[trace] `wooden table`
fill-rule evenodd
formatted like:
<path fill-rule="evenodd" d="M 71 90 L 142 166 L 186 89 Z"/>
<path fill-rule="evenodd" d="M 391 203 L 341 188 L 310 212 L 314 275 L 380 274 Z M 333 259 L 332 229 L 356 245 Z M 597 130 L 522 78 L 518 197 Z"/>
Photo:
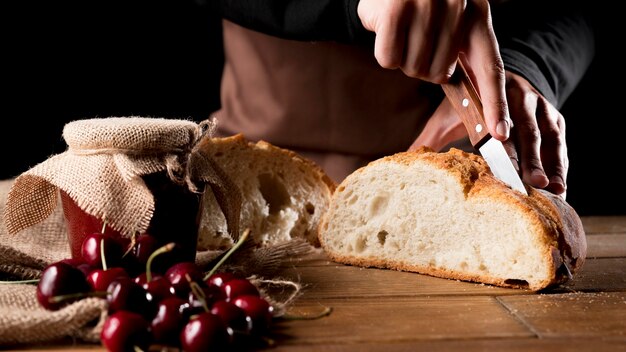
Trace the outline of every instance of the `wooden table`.
<path fill-rule="evenodd" d="M 329 315 L 315 320 L 293 320 L 277 323 L 274 327 L 275 346 L 266 350 L 277 351 L 464 351 L 626 351 L 626 216 L 612 217 L 582 217 L 588 240 L 588 257 L 581 273 L 570 283 L 547 292 L 537 293 L 437 278 L 417 274 L 386 270 L 352 267 L 329 262 L 322 253 L 301 259 L 285 267 L 283 275 L 304 285 L 304 291 L 289 310 L 291 314 L 304 315 L 320 313 L 325 307 L 333 309 Z M 99 346 L 66 346 L 51 345 L 26 348 L 48 350 L 104 350 Z"/>

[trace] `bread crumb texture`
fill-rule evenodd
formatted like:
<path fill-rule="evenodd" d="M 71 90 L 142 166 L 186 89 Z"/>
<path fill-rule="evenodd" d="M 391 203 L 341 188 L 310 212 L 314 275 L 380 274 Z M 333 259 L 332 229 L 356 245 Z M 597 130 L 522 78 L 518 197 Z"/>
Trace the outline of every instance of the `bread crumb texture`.
<path fill-rule="evenodd" d="M 313 246 L 319 246 L 317 231 L 321 217 L 329 205 L 330 197 L 336 186 L 320 167 L 292 151 L 261 141 L 255 143 L 248 141 L 243 135 L 239 134 L 234 136 L 222 138 L 213 138 L 202 146 L 202 151 L 216 162 L 241 191 L 243 200 L 241 210 L 240 231 L 250 228 L 253 239 L 260 245 L 270 245 L 290 240 L 297 237 L 307 239 Z M 227 231 L 226 221 L 212 192 L 208 191 L 204 193 L 202 203 L 204 208 L 200 222 L 198 249 L 203 250 L 223 249 L 232 246 L 233 242 Z"/>
<path fill-rule="evenodd" d="M 320 237 L 321 246 L 333 261 L 353 265 L 384 268 L 416 272 L 446 278 L 457 279 L 537 291 L 564 280 L 561 266 L 565 261 L 571 271 L 583 264 L 585 250 L 580 250 L 581 244 L 575 244 L 575 251 L 562 238 L 566 235 L 559 210 L 543 194 L 528 186 L 529 196 L 513 190 L 494 177 L 485 161 L 479 156 L 454 149 L 445 153 L 438 153 L 424 147 L 416 151 L 400 153 L 377 160 L 351 174 L 338 186 L 321 224 Z M 574 211 L 572 216 L 578 219 L 577 238 L 583 242 L 582 225 Z M 574 262 L 571 256 L 575 252 Z"/>

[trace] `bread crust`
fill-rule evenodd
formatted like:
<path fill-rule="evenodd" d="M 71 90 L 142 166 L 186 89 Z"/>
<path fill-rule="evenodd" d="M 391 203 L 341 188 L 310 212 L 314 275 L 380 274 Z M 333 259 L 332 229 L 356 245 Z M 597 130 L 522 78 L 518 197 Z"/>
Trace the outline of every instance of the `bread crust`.
<path fill-rule="evenodd" d="M 522 288 L 537 291 L 566 281 L 578 272 L 584 263 L 586 254 L 586 240 L 583 225 L 574 209 L 562 197 L 525 185 L 529 195 L 523 194 L 512 189 L 495 177 L 482 157 L 453 148 L 447 153 L 438 153 L 427 147 L 423 147 L 415 151 L 399 153 L 379 159 L 349 175 L 337 188 L 341 191 L 347 187 L 369 167 L 380 164 L 397 164 L 407 166 L 417 162 L 426 163 L 446 172 L 456 180 L 464 191 L 467 200 L 484 199 L 499 204 L 506 204 L 515 208 L 520 217 L 525 217 L 532 225 L 532 230 L 542 242 L 540 246 L 545 249 L 542 253 L 548 262 L 552 263 L 544 280 L 530 284 L 488 275 L 477 275 L 473 273 L 426 265 L 416 265 L 405 260 L 395 260 L 374 255 L 366 256 L 354 256 L 334 249 L 329 242 L 333 235 L 329 222 L 334 217 L 334 213 L 346 209 L 339 209 L 331 203 L 329 210 L 324 216 L 320 225 L 320 243 L 331 260 L 341 263 L 365 267 L 375 267 L 414 272 L 445 278 L 484 283 L 505 287 Z"/>
<path fill-rule="evenodd" d="M 320 166 L 313 161 L 300 155 L 289 149 L 279 147 L 263 140 L 255 142 L 249 141 L 243 134 L 239 133 L 234 135 L 225 137 L 207 139 L 201 142 L 200 149 L 210 154 L 213 149 L 231 149 L 235 148 L 244 149 L 257 149 L 269 151 L 271 153 L 282 154 L 292 159 L 293 162 L 302 165 L 312 173 L 324 183 L 331 193 L 336 189 L 337 183 L 330 178 Z"/>

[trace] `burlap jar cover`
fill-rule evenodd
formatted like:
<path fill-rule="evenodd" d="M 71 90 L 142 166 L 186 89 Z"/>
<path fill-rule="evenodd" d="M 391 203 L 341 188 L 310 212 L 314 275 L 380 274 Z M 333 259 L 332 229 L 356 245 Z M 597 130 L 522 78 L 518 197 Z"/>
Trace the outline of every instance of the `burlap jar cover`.
<path fill-rule="evenodd" d="M 105 221 L 113 228 L 127 237 L 144 231 L 148 228 L 154 209 L 154 198 L 142 180 L 143 175 L 166 171 L 173 182 L 185 183 L 193 192 L 202 192 L 203 185 L 210 186 L 227 220 L 228 231 L 235 241 L 239 237 L 240 193 L 217 164 L 203 153 L 199 145 L 209 142 L 216 122 L 210 119 L 199 124 L 185 120 L 180 120 L 134 117 L 81 120 L 68 123 L 62 132 L 69 148 L 63 153 L 53 156 L 12 180 L 0 181 L 0 219 L 5 225 L 0 228 L 0 278 L 15 280 L 26 279 L 37 279 L 47 264 L 69 257 L 67 233 L 58 190 L 66 192 L 85 212 Z M 37 304 L 34 285 L 7 284 L 0 286 L 0 345 L 44 342 L 65 337 L 72 337 L 89 342 L 98 342 L 100 330 L 106 316 L 106 301 L 98 298 L 83 299 L 54 312 L 47 311 Z M 238 256 L 232 256 L 230 266 L 251 278 L 277 309 L 279 315 L 284 313 L 286 308 L 300 293 L 300 284 L 287 280 L 263 279 L 263 274 L 270 275 L 285 258 L 296 257 L 312 249 L 306 242 L 293 241 L 270 248 L 243 247 Z M 219 252 L 199 253 L 196 262 L 206 264 L 220 254 Z M 286 297 L 268 293 L 277 287 L 284 293 L 287 286 Z"/>
<path fill-rule="evenodd" d="M 141 233 L 147 231 L 154 209 L 154 200 L 152 194 L 140 177 L 167 169 L 174 179 L 179 174 L 194 144 L 201 136 L 199 125 L 191 121 L 182 120 L 129 117 L 80 120 L 69 123 L 64 127 L 63 136 L 68 146 L 67 151 L 50 158 L 17 177 L 16 181 L 8 195 L 5 220 L 8 231 L 13 234 L 42 221 L 49 216 L 57 203 L 58 189 L 65 191 L 86 212 L 100 219 L 105 219 L 110 227 L 124 235 L 130 236 L 137 232 Z"/>

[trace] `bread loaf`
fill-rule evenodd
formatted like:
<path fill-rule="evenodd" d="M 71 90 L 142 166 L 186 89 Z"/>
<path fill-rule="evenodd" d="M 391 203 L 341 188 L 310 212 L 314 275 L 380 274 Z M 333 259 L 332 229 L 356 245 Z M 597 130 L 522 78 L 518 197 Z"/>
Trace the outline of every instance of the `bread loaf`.
<path fill-rule="evenodd" d="M 537 291 L 565 281 L 577 273 L 583 264 L 586 256 L 586 239 L 582 224 L 576 212 L 562 198 L 526 185 L 528 196 L 513 190 L 494 177 L 485 161 L 480 156 L 453 149 L 441 154 L 424 147 L 414 152 L 404 152 L 377 160 L 351 174 L 337 187 L 328 210 L 322 221 L 320 232 L 320 244 L 330 258 L 336 262 L 366 267 L 376 267 L 415 272 L 434 276 Z"/>
<path fill-rule="evenodd" d="M 318 230 L 322 214 L 327 210 L 331 195 L 336 185 L 317 164 L 287 149 L 278 147 L 264 141 L 254 143 L 249 141 L 240 133 L 231 137 L 213 138 L 202 146 L 202 152 L 213 159 L 239 189 L 241 193 L 242 199 L 239 229 L 241 233 L 248 227 L 255 242 L 260 245 L 271 245 L 297 238 L 305 238 L 311 245 L 319 247 Z M 209 191 L 204 193 L 202 202 L 204 208 L 200 222 L 198 245 L 198 250 L 211 250 L 229 248 L 234 240 L 229 236 L 225 218 L 213 193 Z"/>

